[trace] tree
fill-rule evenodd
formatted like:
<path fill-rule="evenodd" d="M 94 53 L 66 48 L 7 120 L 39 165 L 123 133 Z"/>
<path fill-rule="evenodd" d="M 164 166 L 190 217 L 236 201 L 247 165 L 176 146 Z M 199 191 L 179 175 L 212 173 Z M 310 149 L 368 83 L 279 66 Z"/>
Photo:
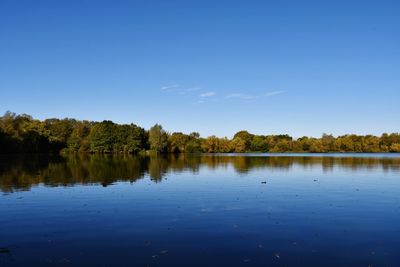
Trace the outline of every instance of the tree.
<path fill-rule="evenodd" d="M 231 142 L 231 151 L 239 153 L 242 153 L 246 151 L 246 142 L 241 138 L 239 137 L 235 137 Z"/>
<path fill-rule="evenodd" d="M 89 135 L 90 131 L 90 124 L 89 126 L 87 122 L 78 122 L 72 132 L 68 139 L 67 143 L 69 151 L 74 152 L 83 151 L 87 151 L 89 148 L 85 139 Z"/>
<path fill-rule="evenodd" d="M 180 132 L 177 132 L 173 133 L 168 137 L 169 149 L 170 152 L 175 153 L 185 152 L 185 148 L 187 143 L 190 139 L 190 137 Z"/>
<path fill-rule="evenodd" d="M 155 124 L 149 131 L 149 141 L 151 150 L 153 150 L 157 152 L 166 152 L 168 145 L 168 137 L 167 133 L 163 130 L 162 126 L 158 124 Z"/>
<path fill-rule="evenodd" d="M 95 123 L 91 129 L 89 138 L 90 140 L 90 151 L 93 152 L 109 153 L 113 151 L 114 137 L 113 133 L 114 129 L 114 123 L 111 121 L 104 121 L 100 123 Z"/>
<path fill-rule="evenodd" d="M 393 143 L 395 144 L 391 144 L 390 148 L 390 152 L 394 152 L 399 153 L 400 151 L 400 143 Z"/>
<path fill-rule="evenodd" d="M 335 142 L 335 138 L 330 134 L 326 134 L 324 133 L 321 138 L 321 140 L 323 148 L 323 152 L 332 152 L 336 151 Z"/>
<path fill-rule="evenodd" d="M 323 152 L 324 150 L 324 148 L 321 140 L 319 139 L 314 138 L 310 138 L 309 141 L 310 144 L 308 152 L 314 153 Z"/>
<path fill-rule="evenodd" d="M 186 153 L 196 153 L 201 152 L 201 145 L 200 140 L 196 140 L 192 139 L 186 143 L 185 150 Z"/>
<path fill-rule="evenodd" d="M 43 121 L 37 120 L 26 114 L 18 115 L 9 111 L 0 117 L 0 153 L 57 153 L 62 150 L 74 152 L 125 153 L 135 153 L 150 148 L 155 151 L 160 152 L 188 153 L 201 152 L 217 153 L 254 151 L 261 152 L 267 151 L 272 152 L 365 152 L 400 152 L 400 133 L 384 133 L 380 137 L 372 135 L 357 135 L 353 134 L 336 137 L 324 133 L 321 138 L 314 138 L 305 136 L 295 140 L 289 135 L 253 135 L 246 131 L 237 132 L 233 139 L 211 136 L 205 139 L 200 137 L 199 133 L 194 132 L 189 134 L 178 132 L 169 135 L 163 130 L 162 126 L 157 124 L 148 131 L 134 124 L 116 124 L 111 121 L 96 122 L 80 121 L 73 119 L 47 119 Z"/>
<path fill-rule="evenodd" d="M 370 135 L 366 135 L 362 140 L 362 152 L 364 152 L 375 153 L 381 151 L 380 148 L 380 141 L 379 137 L 374 136 Z"/>
<path fill-rule="evenodd" d="M 263 152 L 266 152 L 268 148 L 268 146 L 265 137 L 257 135 L 255 136 L 254 136 L 251 142 L 251 147 L 250 145 L 251 151 Z"/>
<path fill-rule="evenodd" d="M 231 149 L 230 140 L 226 137 L 222 138 L 219 138 L 218 145 L 218 152 L 222 153 L 226 153 L 231 152 Z"/>
<path fill-rule="evenodd" d="M 214 135 L 206 138 L 202 144 L 202 149 L 204 152 L 211 153 L 217 153 L 219 149 L 219 139 L 215 136 Z"/>
<path fill-rule="evenodd" d="M 75 120 L 67 119 L 60 120 L 58 119 L 48 119 L 44 121 L 44 126 L 45 130 L 49 137 L 50 141 L 66 144 L 68 138 L 72 132 L 75 126 L 76 122 Z"/>
<path fill-rule="evenodd" d="M 200 134 L 196 132 L 192 132 L 189 136 L 189 141 L 186 143 L 185 148 L 185 152 L 188 153 L 196 153 L 201 152 L 201 143 Z"/>
<path fill-rule="evenodd" d="M 251 143 L 254 135 L 249 133 L 248 131 L 243 130 L 238 132 L 234 135 L 233 139 L 237 138 L 241 138 L 245 143 L 245 151 L 250 150 Z"/>
<path fill-rule="evenodd" d="M 285 139 L 278 139 L 275 144 L 270 150 L 270 152 L 288 152 L 292 151 L 292 141 Z"/>
<path fill-rule="evenodd" d="M 148 137 L 145 130 L 137 125 L 131 124 L 129 128 L 129 132 L 127 137 L 126 138 L 126 152 L 131 153 L 136 153 L 140 151 L 145 150 L 147 146 L 147 141 Z"/>

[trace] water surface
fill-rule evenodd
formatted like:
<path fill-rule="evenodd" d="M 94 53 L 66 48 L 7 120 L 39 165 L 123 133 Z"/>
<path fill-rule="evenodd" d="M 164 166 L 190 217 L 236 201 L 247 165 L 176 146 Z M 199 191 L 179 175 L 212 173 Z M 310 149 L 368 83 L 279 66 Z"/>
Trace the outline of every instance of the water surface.
<path fill-rule="evenodd" d="M 400 156 L 396 154 L 333 154 L 329 155 L 285 154 L 260 154 L 230 155 L 185 155 L 162 157 L 106 156 L 95 155 L 62 157 L 40 156 L 0 156 L 0 266 L 400 266 Z"/>

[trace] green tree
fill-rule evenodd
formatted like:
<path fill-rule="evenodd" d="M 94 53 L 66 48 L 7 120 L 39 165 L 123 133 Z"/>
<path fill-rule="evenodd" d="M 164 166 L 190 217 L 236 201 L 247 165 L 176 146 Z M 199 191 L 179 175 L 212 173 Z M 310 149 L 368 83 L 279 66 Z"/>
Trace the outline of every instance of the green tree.
<path fill-rule="evenodd" d="M 168 138 L 169 148 L 168 150 L 173 153 L 176 153 L 185 152 L 186 144 L 189 142 L 190 138 L 189 136 L 184 134 L 180 132 L 174 132 L 176 133 L 172 133 Z"/>
<path fill-rule="evenodd" d="M 362 152 L 375 153 L 381 151 L 380 146 L 380 141 L 379 137 L 374 136 L 370 135 L 368 135 L 362 138 Z"/>
<path fill-rule="evenodd" d="M 264 136 L 255 135 L 252 140 L 251 143 L 251 147 L 250 145 L 251 151 L 263 152 L 266 152 L 268 149 L 268 145 Z"/>
<path fill-rule="evenodd" d="M 239 137 L 235 137 L 231 142 L 231 151 L 238 153 L 241 153 L 246 152 L 246 141 Z"/>
<path fill-rule="evenodd" d="M 84 151 L 88 151 L 89 149 L 88 142 L 84 139 L 86 139 L 90 132 L 90 125 L 86 122 L 78 122 L 75 126 L 70 135 L 67 142 L 69 151 L 73 152 Z"/>
<path fill-rule="evenodd" d="M 130 153 L 136 153 L 146 149 L 147 147 L 147 142 L 148 136 L 145 130 L 137 125 L 131 124 L 129 128 L 129 133 L 126 139 L 126 151 Z"/>
<path fill-rule="evenodd" d="M 158 152 L 166 152 L 168 145 L 168 137 L 167 133 L 163 130 L 162 126 L 158 124 L 155 124 L 149 131 L 149 142 L 151 150 Z"/>
<path fill-rule="evenodd" d="M 326 134 L 324 133 L 321 138 L 321 142 L 323 147 L 323 151 L 320 152 L 333 152 L 337 151 L 337 148 L 335 146 L 335 140 L 334 136 L 330 134 Z"/>
<path fill-rule="evenodd" d="M 241 138 L 245 143 L 245 151 L 250 150 L 252 140 L 254 135 L 248 132 L 248 131 L 243 130 L 238 132 L 234 135 L 233 139 L 237 138 Z"/>
<path fill-rule="evenodd" d="M 202 148 L 203 152 L 212 153 L 217 153 L 219 149 L 219 138 L 213 135 L 206 138 L 202 144 Z"/>
<path fill-rule="evenodd" d="M 91 129 L 89 137 L 90 141 L 90 151 L 93 152 L 109 153 L 113 151 L 114 139 L 114 134 L 113 136 L 114 128 L 114 123 L 111 121 L 102 121 L 104 122 L 96 123 L 94 124 Z"/>
<path fill-rule="evenodd" d="M 27 152 L 38 153 L 57 153 L 61 150 L 72 151 L 108 153 L 135 153 L 150 148 L 155 151 L 162 152 L 190 153 L 203 151 L 211 153 L 240 152 L 252 151 L 287 152 L 293 151 L 302 152 L 400 152 L 400 133 L 384 133 L 380 137 L 372 135 L 357 135 L 353 134 L 336 137 L 324 133 L 321 138 L 305 137 L 294 140 L 290 135 L 253 135 L 246 131 L 237 132 L 232 140 L 213 136 L 204 139 L 197 133 L 186 134 L 181 132 L 168 135 L 158 123 L 148 131 L 134 124 L 116 124 L 110 121 L 97 122 L 79 121 L 72 119 L 47 119 L 43 121 L 37 120 L 26 114 L 19 115 L 7 111 L 0 119 L 0 153 L 22 153 Z"/>
<path fill-rule="evenodd" d="M 200 134 L 196 132 L 192 132 L 189 136 L 189 141 L 186 143 L 185 148 L 185 152 L 190 153 L 196 153 L 201 152 L 201 143 Z"/>
<path fill-rule="evenodd" d="M 231 152 L 231 142 L 228 138 L 224 137 L 225 138 L 219 138 L 217 151 L 221 153 L 226 153 Z"/>

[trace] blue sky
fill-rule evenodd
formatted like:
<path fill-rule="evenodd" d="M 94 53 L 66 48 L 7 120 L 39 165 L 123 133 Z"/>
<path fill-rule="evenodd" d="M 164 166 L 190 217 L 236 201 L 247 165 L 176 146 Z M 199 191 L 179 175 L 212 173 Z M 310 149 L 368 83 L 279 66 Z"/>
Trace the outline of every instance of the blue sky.
<path fill-rule="evenodd" d="M 325 132 L 337 135 L 346 133 L 377 134 L 400 131 L 400 1 L 122 1 L 10 1 L 0 1 L 0 112 L 11 111 L 30 114 L 37 118 L 66 117 L 94 120 L 108 119 L 120 123 L 135 123 L 147 128 L 159 122 L 169 131 L 200 132 L 203 137 L 213 134 L 230 137 L 238 130 L 245 129 L 258 134 L 288 133 L 296 137 L 305 135 L 318 136 Z"/>

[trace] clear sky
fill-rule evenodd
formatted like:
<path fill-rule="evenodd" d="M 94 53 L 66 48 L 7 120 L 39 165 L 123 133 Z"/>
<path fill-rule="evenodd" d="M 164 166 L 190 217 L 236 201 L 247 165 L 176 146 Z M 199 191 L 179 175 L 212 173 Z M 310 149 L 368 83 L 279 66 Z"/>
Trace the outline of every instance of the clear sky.
<path fill-rule="evenodd" d="M 199 132 L 204 136 L 213 134 L 230 137 L 238 130 L 245 129 L 258 134 L 288 133 L 296 137 L 304 135 L 319 136 L 324 132 L 337 135 L 346 133 L 377 134 L 400 131 L 400 1 L 350 1 L 166 1 L 81 1 L 1 0 L 0 5 L 0 112 L 11 111 L 30 114 L 36 118 L 65 117 L 94 120 L 108 119 L 120 123 L 135 123 L 146 128 L 160 122 L 168 131 Z"/>

